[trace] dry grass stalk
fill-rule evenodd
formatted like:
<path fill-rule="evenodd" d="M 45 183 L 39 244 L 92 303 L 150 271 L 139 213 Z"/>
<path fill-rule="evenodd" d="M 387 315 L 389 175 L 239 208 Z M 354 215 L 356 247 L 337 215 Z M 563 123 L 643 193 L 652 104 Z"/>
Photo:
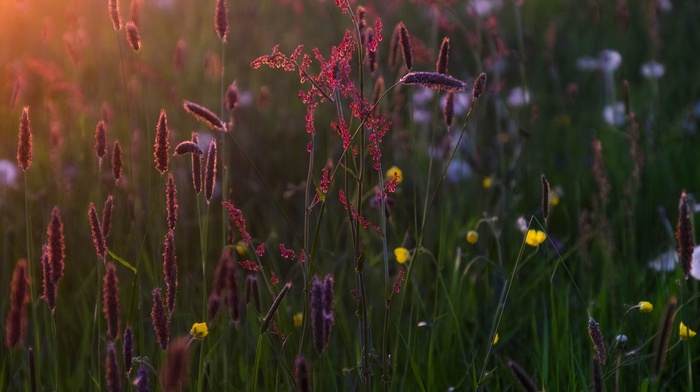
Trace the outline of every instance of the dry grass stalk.
<path fill-rule="evenodd" d="M 177 194 L 177 190 L 174 178 L 172 174 L 169 174 L 166 189 L 166 205 L 167 225 L 170 230 L 174 230 L 176 226 L 177 220 L 178 209 Z"/>
<path fill-rule="evenodd" d="M 204 185 L 205 197 L 207 201 L 207 204 L 209 204 L 212 198 L 216 179 L 217 155 L 217 150 L 216 139 L 211 140 L 207 155 L 207 159 L 205 168 Z"/>
<path fill-rule="evenodd" d="M 135 52 L 138 52 L 141 46 L 141 40 L 138 28 L 134 22 L 130 20 L 125 26 L 126 37 L 129 44 Z"/>
<path fill-rule="evenodd" d="M 467 84 L 464 82 L 447 75 L 440 74 L 435 72 L 429 72 L 419 71 L 417 72 L 410 72 L 400 79 L 400 83 L 408 85 L 420 85 L 427 88 L 439 90 L 454 91 L 463 91 L 467 88 Z"/>
<path fill-rule="evenodd" d="M 116 266 L 111 262 L 106 265 L 106 273 L 103 282 L 103 311 L 107 324 L 107 336 L 111 341 L 115 341 L 119 335 L 119 291 L 119 281 L 116 272 Z"/>
<path fill-rule="evenodd" d="M 507 365 L 510 372 L 517 381 L 522 390 L 526 392 L 535 392 L 539 391 L 539 390 L 534 381 L 530 377 L 518 363 L 510 359 L 507 361 Z"/>
<path fill-rule="evenodd" d="M 668 302 L 664 310 L 664 311 L 654 345 L 654 355 L 652 361 L 652 373 L 655 379 L 659 378 L 663 369 L 668 349 L 673 328 L 677 303 L 676 297 L 671 297 Z"/>
<path fill-rule="evenodd" d="M 607 354 L 603 336 L 599 325 L 593 317 L 589 317 L 588 328 L 589 335 L 599 359 L 601 364 L 605 365 Z"/>
<path fill-rule="evenodd" d="M 164 391 L 168 392 L 175 391 L 179 391 L 183 389 L 189 368 L 188 343 L 189 338 L 180 337 L 171 343 L 167 350 L 165 362 L 162 367 L 160 373 L 161 384 Z"/>
<path fill-rule="evenodd" d="M 121 147 L 119 141 L 115 141 L 113 146 L 112 159 L 112 173 L 116 183 L 121 177 L 123 165 L 122 158 L 122 152 Z"/>
<path fill-rule="evenodd" d="M 152 321 L 157 341 L 164 352 L 168 345 L 170 336 L 169 319 L 166 314 L 164 304 L 161 295 L 160 289 L 158 287 L 152 291 L 153 304 L 151 313 Z"/>
<path fill-rule="evenodd" d="M 679 213 L 677 225 L 676 236 L 678 247 L 678 258 L 686 280 L 686 282 L 690 274 L 691 266 L 694 249 L 693 229 L 690 214 L 690 208 L 686 192 L 683 190 L 679 202 Z"/>
<path fill-rule="evenodd" d="M 287 282 L 282 288 L 272 304 L 266 315 L 263 319 L 260 331 L 261 334 L 266 332 L 273 318 L 283 299 L 293 284 L 291 282 Z"/>
<path fill-rule="evenodd" d="M 448 61 L 449 57 L 450 41 L 448 37 L 444 37 L 440 47 L 438 56 L 438 60 L 436 64 L 436 72 L 438 73 L 448 75 Z"/>
<path fill-rule="evenodd" d="M 107 249 L 105 243 L 101 225 L 100 223 L 94 203 L 90 203 L 88 214 L 89 219 L 91 228 L 93 243 L 95 247 L 98 258 L 104 261 L 106 256 Z"/>
<path fill-rule="evenodd" d="M 107 353 L 105 369 L 106 369 L 106 377 L 107 391 L 112 392 L 121 392 L 121 374 L 118 363 L 117 358 L 116 351 L 114 346 L 114 342 L 110 342 L 107 347 Z"/>
<path fill-rule="evenodd" d="M 21 344 L 23 339 L 26 322 L 26 307 L 29 297 L 29 282 L 27 276 L 27 263 L 25 259 L 20 259 L 15 266 L 11 281 L 10 304 L 10 309 L 7 316 L 5 342 L 7 348 L 11 350 Z"/>
<path fill-rule="evenodd" d="M 167 171 L 169 159 L 169 133 L 167 121 L 167 116 L 165 110 L 161 110 L 156 130 L 154 149 L 154 160 L 156 164 L 156 169 L 162 174 Z"/>
<path fill-rule="evenodd" d="M 205 123 L 214 130 L 223 131 L 227 130 L 226 124 L 215 114 L 210 110 L 198 104 L 185 100 L 183 102 L 183 106 L 186 111 L 194 116 L 196 119 Z"/>
<path fill-rule="evenodd" d="M 30 120 L 28 114 L 29 106 L 25 106 L 23 109 L 20 121 L 19 130 L 19 138 L 17 154 L 17 160 L 20 168 L 24 171 L 28 170 L 32 162 L 32 140 L 33 138 L 31 130 Z"/>

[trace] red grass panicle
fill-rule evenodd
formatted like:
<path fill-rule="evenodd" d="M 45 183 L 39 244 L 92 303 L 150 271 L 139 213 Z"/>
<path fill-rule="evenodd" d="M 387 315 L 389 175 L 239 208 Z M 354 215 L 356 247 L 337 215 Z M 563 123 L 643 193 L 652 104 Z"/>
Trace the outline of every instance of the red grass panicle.
<path fill-rule="evenodd" d="M 204 185 L 205 197 L 207 201 L 208 206 L 212 198 L 216 180 L 217 154 L 217 147 L 216 140 L 212 139 L 209 146 L 205 168 Z"/>
<path fill-rule="evenodd" d="M 464 82 L 447 75 L 440 74 L 435 72 L 428 72 L 421 71 L 417 72 L 411 72 L 407 74 L 400 79 L 400 83 L 408 85 L 420 85 L 424 87 L 437 90 L 454 91 L 463 91 L 467 88 L 467 84 Z"/>
<path fill-rule="evenodd" d="M 229 30 L 228 17 L 228 8 L 225 0 L 217 0 L 216 4 L 214 21 L 215 23 L 215 28 L 220 39 L 225 43 L 226 41 L 227 34 Z"/>
<path fill-rule="evenodd" d="M 448 37 L 444 37 L 439 50 L 438 59 L 436 65 L 436 72 L 438 73 L 448 75 L 448 64 L 450 45 L 450 41 Z"/>
<path fill-rule="evenodd" d="M 104 262 L 106 255 L 107 250 L 101 226 L 94 203 L 90 203 L 88 214 L 89 219 L 90 223 L 93 242 L 95 247 L 97 256 Z"/>
<path fill-rule="evenodd" d="M 177 194 L 177 190 L 174 178 L 172 174 L 169 174 L 166 189 L 166 205 L 167 225 L 170 230 L 174 230 L 176 226 L 177 220 L 178 208 Z"/>
<path fill-rule="evenodd" d="M 202 189 L 202 163 L 203 159 L 202 155 L 192 154 L 192 173 L 193 185 L 195 192 L 199 194 Z M 192 132 L 191 141 L 199 147 L 198 135 L 196 132 Z"/>
<path fill-rule="evenodd" d="M 113 146 L 112 159 L 112 173 L 116 183 L 121 178 L 123 166 L 122 157 L 122 152 L 121 147 L 119 141 L 115 141 Z"/>
<path fill-rule="evenodd" d="M 114 346 L 114 342 L 110 342 L 107 347 L 107 354 L 105 367 L 106 373 L 106 384 L 108 392 L 121 392 L 121 374 L 118 363 L 116 351 Z"/>
<path fill-rule="evenodd" d="M 182 155 L 190 153 L 201 156 L 203 152 L 197 143 L 193 141 L 185 141 L 178 144 L 175 149 L 175 155 Z"/>
<path fill-rule="evenodd" d="M 178 281 L 177 282 L 178 268 L 176 260 L 174 237 L 174 233 L 171 228 L 166 235 L 164 240 L 163 263 L 164 280 L 166 285 L 166 304 L 171 315 L 174 311 Z"/>
<path fill-rule="evenodd" d="M 115 31 L 119 31 L 121 29 L 122 21 L 119 10 L 119 0 L 108 0 L 108 9 L 109 15 Z"/>
<path fill-rule="evenodd" d="M 227 301 L 226 301 L 230 311 L 231 317 L 234 321 L 239 321 L 241 312 L 240 300 L 235 263 L 232 257 L 226 261 L 226 281 Z"/>
<path fill-rule="evenodd" d="M 183 106 L 186 111 L 192 115 L 199 121 L 206 123 L 211 129 L 221 131 L 227 131 L 226 124 L 215 114 L 210 110 L 198 104 L 185 100 L 183 102 Z"/>
<path fill-rule="evenodd" d="M 482 72 L 477 78 L 474 83 L 472 94 L 472 99 L 475 100 L 479 98 L 483 93 L 484 92 L 487 80 L 487 74 Z"/>
<path fill-rule="evenodd" d="M 25 106 L 23 109 L 20 121 L 19 130 L 19 138 L 17 154 L 17 160 L 20 168 L 24 171 L 28 170 L 32 162 L 32 142 L 33 136 L 32 136 L 30 120 L 28 114 L 29 106 Z"/>
<path fill-rule="evenodd" d="M 365 60 L 368 66 L 371 73 L 374 73 L 377 69 L 377 62 L 376 43 L 376 39 L 374 31 L 372 28 L 367 28 L 365 33 L 365 37 L 364 41 L 368 43 L 368 48 L 371 41 L 375 44 L 375 50 L 370 50 L 369 47 L 366 53 L 366 58 Z"/>
<path fill-rule="evenodd" d="M 111 262 L 106 265 L 106 273 L 103 282 L 103 311 L 107 324 L 107 336 L 111 341 L 115 341 L 119 335 L 119 282 L 116 271 L 116 266 Z"/>
<path fill-rule="evenodd" d="M 141 39 L 137 25 L 133 21 L 129 21 L 125 26 L 126 37 L 129 44 L 134 51 L 138 52 L 141 46 Z"/>
<path fill-rule="evenodd" d="M 134 346 L 133 331 L 131 326 L 127 326 L 124 331 L 123 340 L 122 351 L 124 363 L 124 370 L 127 374 L 131 372 L 132 366 L 132 362 L 134 351 Z"/>
<path fill-rule="evenodd" d="M 109 195 L 105 202 L 103 208 L 102 215 L 101 230 L 105 242 L 110 233 L 112 224 L 112 219 L 114 207 L 113 196 Z"/>
<path fill-rule="evenodd" d="M 446 95 L 445 106 L 444 110 L 445 124 L 449 127 L 453 124 L 454 120 L 454 101 L 455 95 L 454 91 L 448 91 Z"/>
<path fill-rule="evenodd" d="M 48 246 L 45 244 L 42 248 L 42 252 L 41 261 L 42 259 L 43 285 L 43 293 L 40 299 L 44 299 L 47 303 L 53 315 L 55 311 L 57 292 L 57 287 L 53 280 L 52 276 L 50 260 Z"/>
<path fill-rule="evenodd" d="M 169 324 L 170 320 L 166 313 L 165 308 L 160 289 L 156 288 L 152 292 L 153 303 L 152 308 L 151 315 L 153 326 L 157 341 L 164 352 L 169 344 L 170 334 Z"/>
<path fill-rule="evenodd" d="M 401 50 L 407 70 L 411 71 L 413 63 L 413 56 L 410 36 L 406 27 L 403 22 L 399 22 L 398 29 L 398 39 Z"/>
<path fill-rule="evenodd" d="M 97 156 L 99 160 L 100 166 L 103 158 L 106 154 L 106 125 L 104 121 L 100 120 L 97 124 L 95 131 L 95 141 L 94 148 Z"/>
<path fill-rule="evenodd" d="M 166 359 L 160 370 L 160 380 L 164 391 L 169 392 L 182 390 L 188 377 L 189 361 L 188 346 L 189 338 L 179 337 L 171 343 L 166 352 Z"/>
<path fill-rule="evenodd" d="M 676 237 L 678 245 L 678 257 L 685 279 L 687 280 L 690 274 L 694 250 L 693 229 L 690 214 L 690 208 L 686 192 L 683 190 L 679 202 L 679 213 L 676 232 Z"/>
<path fill-rule="evenodd" d="M 294 370 L 293 375 L 295 382 L 296 386 L 296 390 L 300 392 L 312 392 L 311 383 L 311 378 L 309 372 L 309 368 L 306 360 L 302 355 L 297 355 L 295 362 Z"/>
<path fill-rule="evenodd" d="M 226 106 L 229 112 L 233 111 L 237 107 L 238 103 L 238 91 L 237 82 L 234 80 L 228 87 L 226 94 L 225 100 Z"/>
<path fill-rule="evenodd" d="M 589 317 L 588 328 L 589 335 L 601 364 L 603 365 L 606 363 L 607 353 L 605 345 L 603 336 L 599 325 L 593 317 Z"/>
<path fill-rule="evenodd" d="M 10 304 L 10 309 L 7 315 L 5 341 L 6 347 L 11 350 L 21 344 L 23 339 L 26 322 L 26 307 L 29 297 L 29 281 L 27 275 L 27 269 L 26 260 L 20 259 L 15 266 L 11 281 Z"/>
<path fill-rule="evenodd" d="M 51 278 L 54 285 L 57 285 L 64 273 L 65 245 L 65 240 L 63 230 L 63 225 L 58 207 L 54 207 L 51 214 L 51 218 L 47 229 L 48 241 L 48 246 L 47 250 L 49 255 L 49 263 L 51 271 Z"/>
<path fill-rule="evenodd" d="M 169 157 L 169 131 L 167 121 L 167 116 L 165 110 L 161 109 L 160 115 L 156 129 L 156 132 L 154 148 L 154 156 L 157 170 L 162 174 L 168 169 Z"/>
<path fill-rule="evenodd" d="M 318 353 L 322 353 L 327 347 L 330 341 L 330 334 L 334 324 L 333 303 L 333 280 L 329 273 L 322 282 L 317 276 L 312 282 L 311 295 L 311 315 L 312 335 L 314 346 Z"/>

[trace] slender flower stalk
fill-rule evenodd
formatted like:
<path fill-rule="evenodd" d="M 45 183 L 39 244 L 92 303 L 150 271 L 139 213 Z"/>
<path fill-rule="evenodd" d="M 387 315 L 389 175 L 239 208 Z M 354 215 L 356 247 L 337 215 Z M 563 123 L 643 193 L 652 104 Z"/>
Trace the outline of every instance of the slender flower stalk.
<path fill-rule="evenodd" d="M 103 285 L 103 311 L 107 324 L 107 336 L 111 341 L 115 341 L 119 335 L 119 281 L 116 272 L 116 266 L 111 262 L 106 265 L 106 272 Z"/>
<path fill-rule="evenodd" d="M 167 116 L 165 110 L 161 110 L 160 115 L 156 129 L 156 132 L 154 148 L 154 156 L 157 170 L 162 174 L 167 170 L 169 159 L 169 131 L 167 121 Z"/>
<path fill-rule="evenodd" d="M 27 276 L 27 261 L 21 258 L 16 265 L 12 276 L 10 298 L 10 309 L 7 316 L 5 342 L 6 347 L 10 350 L 22 344 L 26 322 L 26 306 L 29 296 L 29 282 Z"/>
<path fill-rule="evenodd" d="M 19 130 L 19 138 L 17 154 L 17 160 L 20 168 L 26 172 L 32 164 L 32 142 L 33 136 L 32 136 L 30 120 L 28 114 L 29 106 L 25 106 L 23 109 L 20 121 Z"/>
<path fill-rule="evenodd" d="M 287 282 L 282 288 L 277 296 L 274 301 L 263 320 L 260 331 L 262 334 L 266 332 L 273 318 L 283 299 L 293 284 L 291 282 Z"/>

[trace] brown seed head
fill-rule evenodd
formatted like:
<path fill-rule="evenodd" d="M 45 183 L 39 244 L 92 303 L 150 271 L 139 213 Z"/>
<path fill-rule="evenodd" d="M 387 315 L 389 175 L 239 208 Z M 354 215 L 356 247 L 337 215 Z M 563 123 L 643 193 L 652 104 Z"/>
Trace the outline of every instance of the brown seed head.
<path fill-rule="evenodd" d="M 534 381 L 530 377 L 522 368 L 518 363 L 512 360 L 508 360 L 507 365 L 510 372 L 520 385 L 522 390 L 526 392 L 538 392 L 539 390 Z"/>
<path fill-rule="evenodd" d="M 541 192 L 541 206 L 545 223 L 546 224 L 549 215 L 550 205 L 550 185 L 544 174 L 541 174 L 541 183 L 542 187 Z"/>
<path fill-rule="evenodd" d="M 200 156 L 203 155 L 203 151 L 201 149 L 198 144 L 192 141 L 185 141 L 178 144 L 175 149 L 175 155 L 183 155 L 189 153 L 195 154 Z"/>
<path fill-rule="evenodd" d="M 174 178 L 172 174 L 169 174 L 168 180 L 166 188 L 166 205 L 167 225 L 170 230 L 174 230 L 177 222 L 178 205 L 177 198 L 177 190 Z"/>
<path fill-rule="evenodd" d="M 215 24 L 215 28 L 220 39 L 225 43 L 227 34 L 229 29 L 228 20 L 228 8 L 225 0 L 217 0 L 215 12 L 215 16 L 214 20 Z"/>
<path fill-rule="evenodd" d="M 10 309 L 7 316 L 5 342 L 7 348 L 11 350 L 22 343 L 26 322 L 26 304 L 29 298 L 29 282 L 27 276 L 27 271 L 26 260 L 20 259 L 16 265 L 12 276 L 10 298 Z"/>
<path fill-rule="evenodd" d="M 436 65 L 436 72 L 438 73 L 447 75 L 448 71 L 448 61 L 449 57 L 450 41 L 448 37 L 444 37 L 444 38 L 441 44 Z"/>
<path fill-rule="evenodd" d="M 20 121 L 19 130 L 19 138 L 17 154 L 17 158 L 19 166 L 24 172 L 31 166 L 32 160 L 32 138 L 31 127 L 28 112 L 30 106 L 25 106 L 23 109 Z"/>
<path fill-rule="evenodd" d="M 117 356 L 116 351 L 114 346 L 114 342 L 109 342 L 107 349 L 107 353 L 105 369 L 106 369 L 106 376 L 107 392 L 121 392 L 121 374 L 117 360 Z"/>
<path fill-rule="evenodd" d="M 115 31 L 119 31 L 121 28 L 122 21 L 119 10 L 119 0 L 108 0 L 108 9 L 109 15 L 113 25 Z"/>
<path fill-rule="evenodd" d="M 293 374 L 296 385 L 296 390 L 300 392 L 312 392 L 309 370 L 308 365 L 306 360 L 302 355 L 298 355 L 295 360 L 294 372 Z"/>
<path fill-rule="evenodd" d="M 689 278 L 694 249 L 693 229 L 690 217 L 690 210 L 686 192 L 683 190 L 679 202 L 679 215 L 677 225 L 676 235 L 678 246 L 678 258 L 686 280 Z"/>
<path fill-rule="evenodd" d="M 202 189 L 202 165 L 203 157 L 200 155 L 192 154 L 192 172 L 193 186 L 196 193 L 200 193 Z M 192 141 L 195 145 L 199 146 L 198 138 L 198 134 L 196 132 L 192 132 Z"/>
<path fill-rule="evenodd" d="M 111 341 L 115 341 L 119 335 L 119 283 L 114 264 L 110 262 L 106 266 L 106 273 L 103 282 L 103 311 L 107 324 L 107 336 Z"/>
<path fill-rule="evenodd" d="M 454 91 L 463 91 L 467 88 L 467 84 L 464 82 L 447 75 L 440 74 L 435 72 L 422 72 L 410 72 L 400 79 L 400 83 L 408 85 L 421 85 L 427 88 L 439 90 Z"/>
<path fill-rule="evenodd" d="M 216 140 L 212 139 L 208 150 L 205 171 L 205 197 L 207 201 L 208 205 L 212 199 L 216 178 L 217 154 L 217 149 Z"/>
<path fill-rule="evenodd" d="M 409 71 L 412 69 L 413 59 L 412 49 L 410 37 L 406 27 L 403 22 L 399 22 L 399 43 L 401 47 L 402 53 L 406 67 Z"/>
<path fill-rule="evenodd" d="M 263 319 L 260 331 L 261 335 L 266 332 L 269 326 L 283 299 L 293 284 L 291 282 L 287 282 L 282 288 L 279 293 L 276 297 L 266 315 Z"/>
<path fill-rule="evenodd" d="M 237 107 L 238 103 L 238 90 L 236 81 L 233 81 L 228 87 L 225 99 L 226 103 L 226 106 L 229 111 L 233 111 Z"/>
<path fill-rule="evenodd" d="M 115 141 L 113 146 L 112 159 L 112 173 L 116 183 L 121 177 L 122 173 L 122 152 L 120 144 L 118 141 Z"/>
<path fill-rule="evenodd" d="M 134 22 L 131 21 L 126 24 L 125 29 L 126 33 L 126 37 L 129 44 L 135 52 L 138 52 L 141 46 L 141 40 L 138 28 Z"/>
<path fill-rule="evenodd" d="M 159 288 L 155 288 L 152 292 L 153 303 L 151 315 L 153 325 L 157 340 L 163 351 L 165 351 L 168 345 L 170 336 L 169 319 L 166 314 L 165 309 Z"/>
<path fill-rule="evenodd" d="M 161 110 L 159 120 L 156 129 L 154 156 L 155 157 L 156 169 L 162 174 L 167 171 L 169 159 L 169 133 L 166 114 L 165 110 Z"/>
<path fill-rule="evenodd" d="M 196 119 L 205 123 L 214 130 L 222 131 L 226 131 L 226 125 L 218 116 L 208 109 L 198 104 L 185 100 L 183 102 L 183 106 L 187 112 L 193 115 Z"/>
<path fill-rule="evenodd" d="M 445 122 L 448 127 L 452 126 L 454 119 L 454 100 L 455 96 L 454 91 L 448 91 L 446 96 L 444 112 Z"/>
<path fill-rule="evenodd" d="M 130 373 L 132 366 L 132 362 L 134 350 L 134 346 L 133 333 L 131 326 L 127 326 L 124 332 L 123 339 L 123 344 L 122 348 L 124 364 L 124 369 L 127 374 Z"/>
<path fill-rule="evenodd" d="M 176 260 L 174 238 L 174 233 L 171 228 L 166 235 L 164 240 L 163 263 L 164 280 L 166 285 L 166 304 L 171 315 L 174 311 L 178 281 L 177 280 L 178 268 Z"/>
<path fill-rule="evenodd" d="M 599 325 L 596 320 L 589 316 L 588 329 L 589 335 L 599 359 L 601 364 L 605 365 L 607 354 L 603 336 Z"/>
<path fill-rule="evenodd" d="M 65 247 L 65 241 L 63 231 L 63 225 L 60 217 L 60 213 L 58 207 L 54 207 L 51 214 L 51 219 L 47 229 L 48 241 L 48 246 L 47 250 L 49 255 L 49 262 L 53 284 L 56 285 L 63 275 L 64 271 Z"/>
<path fill-rule="evenodd" d="M 41 298 L 45 300 L 51 310 L 52 314 L 55 312 L 56 299 L 57 295 L 57 288 L 53 281 L 51 270 L 51 265 L 49 259 L 49 253 L 47 247 L 49 246 L 45 245 L 42 248 L 42 252 L 41 261 L 42 259 L 43 285 L 43 293 Z"/>
<path fill-rule="evenodd" d="M 483 94 L 487 80 L 487 74 L 482 72 L 477 78 L 474 84 L 473 89 L 473 100 L 477 99 Z"/>
<path fill-rule="evenodd" d="M 99 159 L 101 164 L 102 159 L 106 154 L 106 125 L 104 121 L 100 120 L 97 125 L 95 131 L 95 142 L 94 147 L 96 154 Z"/>
<path fill-rule="evenodd" d="M 97 256 L 104 262 L 106 255 L 106 247 L 102 230 L 94 203 L 90 203 L 88 214 L 89 220 L 90 221 L 93 243 L 95 247 Z"/>
<path fill-rule="evenodd" d="M 112 224 L 112 219 L 114 207 L 113 196 L 109 195 L 105 202 L 103 208 L 102 215 L 101 230 L 105 242 L 110 233 Z"/>

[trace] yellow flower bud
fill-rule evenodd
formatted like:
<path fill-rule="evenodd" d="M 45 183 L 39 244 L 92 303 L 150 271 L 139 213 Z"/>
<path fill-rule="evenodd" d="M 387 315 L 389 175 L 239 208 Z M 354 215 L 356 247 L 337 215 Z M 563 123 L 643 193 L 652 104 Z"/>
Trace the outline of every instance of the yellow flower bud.
<path fill-rule="evenodd" d="M 478 241 L 479 237 L 479 236 L 477 232 L 473 230 L 471 230 L 467 233 L 466 238 L 467 242 L 471 244 L 475 244 Z"/>
<path fill-rule="evenodd" d="M 683 340 L 687 340 L 696 336 L 696 332 L 692 330 L 688 327 L 681 321 L 680 323 L 679 330 L 680 338 Z"/>
<path fill-rule="evenodd" d="M 410 253 L 409 252 L 406 248 L 401 247 L 394 249 L 394 254 L 398 263 L 400 264 L 404 264 L 410 257 Z"/>
<path fill-rule="evenodd" d="M 492 177 L 485 177 L 482 182 L 482 185 L 484 189 L 490 189 L 492 185 L 493 181 Z"/>
<path fill-rule="evenodd" d="M 499 339 L 499 335 L 500 334 L 496 333 L 493 340 L 493 345 L 496 345 L 498 343 Z"/>
<path fill-rule="evenodd" d="M 647 301 L 641 301 L 638 305 L 641 312 L 648 313 L 652 311 L 653 309 L 653 304 Z"/>
<path fill-rule="evenodd" d="M 293 322 L 295 327 L 301 327 L 303 323 L 303 313 L 299 312 L 298 312 L 294 314 L 293 318 Z"/>
<path fill-rule="evenodd" d="M 196 339 L 202 339 L 208 335 L 208 330 L 206 322 L 201 322 L 203 323 L 194 323 L 191 329 L 190 334 L 191 335 Z"/>

